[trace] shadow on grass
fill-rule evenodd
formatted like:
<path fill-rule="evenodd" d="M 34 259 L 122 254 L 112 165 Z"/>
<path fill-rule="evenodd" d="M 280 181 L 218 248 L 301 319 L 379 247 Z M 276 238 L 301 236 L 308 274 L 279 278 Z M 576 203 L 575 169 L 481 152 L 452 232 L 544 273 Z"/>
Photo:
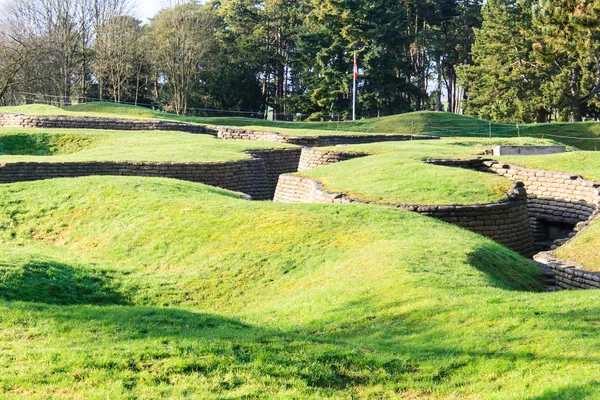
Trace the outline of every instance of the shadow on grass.
<path fill-rule="evenodd" d="M 534 262 L 523 257 L 505 248 L 498 244 L 490 243 L 479 247 L 472 252 L 468 254 L 468 263 L 478 270 L 484 273 L 490 286 L 506 290 L 515 291 L 531 291 L 536 292 L 543 291 L 544 287 L 542 283 L 541 271 Z"/>
<path fill-rule="evenodd" d="M 23 323 L 30 332 L 35 332 L 37 326 L 79 349 L 81 362 L 76 365 L 65 365 L 66 370 L 93 371 L 101 376 L 127 376 L 120 381 L 124 390 L 134 390 L 136 385 L 174 384 L 191 376 L 218 381 L 220 394 L 254 382 L 268 386 L 274 384 L 295 387 L 299 393 L 347 391 L 359 387 L 379 387 L 398 393 L 408 389 L 427 392 L 434 389 L 453 390 L 477 381 L 481 384 L 482 374 L 491 371 L 510 371 L 512 367 L 519 369 L 539 368 L 554 361 L 558 367 L 566 361 L 597 365 L 598 357 L 574 357 L 561 353 L 543 354 L 518 349 L 499 351 L 496 345 L 498 339 L 485 332 L 474 338 L 478 345 L 458 345 L 450 329 L 424 314 L 427 310 L 414 310 L 396 318 L 366 318 L 358 323 L 360 330 L 344 327 L 326 332 L 300 330 L 293 332 L 252 325 L 235 318 L 170 308 L 119 306 L 94 307 L 87 305 L 62 306 L 16 302 L 0 302 L 5 321 L 0 322 L 12 325 Z M 599 386 L 594 382 L 580 386 L 567 386 L 556 390 L 551 382 L 532 399 L 581 398 L 596 391 Z M 431 311 L 453 314 L 451 307 Z M 347 304 L 349 308 L 361 306 L 354 302 Z"/>
<path fill-rule="evenodd" d="M 29 320 L 49 331 L 60 332 L 60 336 L 72 334 L 75 342 L 85 342 L 85 366 L 78 366 L 96 371 L 101 370 L 110 375 L 121 372 L 149 374 L 157 384 L 176 382 L 182 375 L 199 375 L 208 377 L 235 376 L 220 388 L 230 390 L 251 380 L 290 381 L 305 388 L 341 390 L 382 380 L 381 374 L 388 376 L 388 371 L 411 370 L 402 361 L 384 362 L 374 355 L 364 353 L 357 348 L 317 340 L 308 336 L 249 325 L 237 319 L 176 309 L 122 306 L 93 307 L 89 306 L 58 306 L 17 302 L 0 302 L 4 315 L 28 315 Z M 28 322 L 28 329 L 36 329 Z"/>
<path fill-rule="evenodd" d="M 528 397 L 528 400 L 570 400 L 577 399 L 596 398 L 600 392 L 600 382 L 596 381 L 592 381 L 583 385 L 570 385 L 556 389 L 549 390 L 538 396 Z"/>
<path fill-rule="evenodd" d="M 20 265 L 0 265 L 0 297 L 7 300 L 33 302 L 62 305 L 89 304 L 103 305 L 110 304 L 118 304 L 123 305 L 128 304 L 127 299 L 120 293 L 112 277 L 105 271 L 79 268 L 53 261 L 36 261 L 32 260 Z"/>

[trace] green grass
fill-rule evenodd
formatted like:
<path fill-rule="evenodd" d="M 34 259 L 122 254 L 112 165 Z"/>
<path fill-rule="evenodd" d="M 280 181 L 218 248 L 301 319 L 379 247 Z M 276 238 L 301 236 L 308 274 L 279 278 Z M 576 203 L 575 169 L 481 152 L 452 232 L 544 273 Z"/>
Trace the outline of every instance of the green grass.
<path fill-rule="evenodd" d="M 447 139 L 438 141 L 424 141 L 379 143 L 362 145 L 344 146 L 343 151 L 353 152 L 374 153 L 375 155 L 324 166 L 298 174 L 313 178 L 321 182 L 328 191 L 345 193 L 354 198 L 390 204 L 423 204 L 432 205 L 455 204 L 481 204 L 508 200 L 507 192 L 514 186 L 507 178 L 464 169 L 431 165 L 422 161 L 428 158 L 464 158 L 483 154 L 484 149 L 505 143 L 521 144 L 540 143 L 534 139 L 508 139 L 498 140 L 470 139 L 452 140 Z M 331 147 L 324 149 L 340 151 L 340 147 Z"/>
<path fill-rule="evenodd" d="M 559 257 L 577 262 L 583 264 L 585 270 L 600 272 L 600 255 L 598 252 L 598 248 L 600 248 L 600 226 L 597 221 L 588 228 L 569 241 L 564 245 L 558 248 L 554 253 Z"/>
<path fill-rule="evenodd" d="M 198 117 L 180 116 L 153 110 L 148 108 L 105 102 L 93 102 L 60 108 L 53 106 L 35 104 L 15 107 L 0 107 L 0 113 L 15 113 L 41 115 L 57 115 L 139 119 L 159 119 L 201 124 L 240 127 L 248 129 L 275 131 L 285 135 L 296 136 L 311 136 L 344 134 L 355 135 L 374 133 L 393 134 L 437 135 L 443 137 L 488 137 L 491 126 L 492 138 L 516 137 L 519 135 L 536 138 L 546 138 L 585 150 L 597 150 L 600 145 L 600 124 L 594 122 L 537 124 L 521 125 L 519 132 L 516 125 L 492 123 L 472 117 L 440 112 L 418 112 L 354 121 L 328 122 L 274 122 L 252 118 L 236 117 Z"/>
<path fill-rule="evenodd" d="M 447 224 L 402 211 L 364 205 L 328 206 L 246 202 L 231 193 L 202 185 L 157 179 L 91 177 L 0 185 L 0 310 L 0 394 L 9 398 L 399 398 L 481 398 L 546 399 L 597 398 L 600 349 L 596 326 L 600 321 L 597 291 L 541 293 L 535 264 L 482 237 Z"/>
<path fill-rule="evenodd" d="M 244 151 L 277 148 L 286 148 L 291 146 L 282 144 L 257 141 L 227 141 L 219 140 L 209 135 L 199 135 L 180 132 L 79 130 L 65 129 L 42 129 L 0 128 L 0 162 L 28 161 L 49 162 L 89 161 L 153 161 L 176 162 L 210 162 L 247 159 L 251 157 Z"/>
<path fill-rule="evenodd" d="M 580 175 L 587 179 L 600 181 L 600 153 L 592 151 L 579 151 L 539 156 L 513 156 L 493 157 L 496 159 L 529 168 L 568 173 L 573 174 Z"/>
<path fill-rule="evenodd" d="M 64 107 L 59 107 L 50 105 L 38 104 L 31 104 L 19 106 L 0 107 L 0 113 L 6 113 L 32 115 L 57 116 L 80 116 L 106 118 L 112 118 L 116 117 L 130 119 L 165 119 L 160 116 L 164 116 L 169 119 L 178 117 L 175 115 L 164 113 L 147 108 L 107 102 L 98 102 L 96 103 L 81 104 Z"/>

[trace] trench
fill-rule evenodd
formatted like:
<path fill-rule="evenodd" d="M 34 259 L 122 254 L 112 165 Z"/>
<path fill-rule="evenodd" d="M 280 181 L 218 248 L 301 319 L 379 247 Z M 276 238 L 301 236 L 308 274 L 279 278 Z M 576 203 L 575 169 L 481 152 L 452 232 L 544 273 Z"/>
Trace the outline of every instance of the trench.
<path fill-rule="evenodd" d="M 214 135 L 220 139 L 233 139 L 256 140 L 288 143 L 306 147 L 280 150 L 248 151 L 253 159 L 218 163 L 147 163 L 115 162 L 53 163 L 11 163 L 0 165 L 0 183 L 93 175 L 157 176 L 203 183 L 247 194 L 254 200 L 276 200 L 276 194 L 281 177 L 297 171 L 368 155 L 331 151 L 327 152 L 311 149 L 316 146 L 408 140 L 432 140 L 440 137 L 414 137 L 409 135 L 333 136 L 309 137 L 288 137 L 272 132 L 263 132 L 221 127 L 213 128 L 173 122 L 157 121 L 127 121 L 112 119 L 61 117 L 47 117 L 1 114 L 0 126 L 106 129 L 141 130 L 173 130 Z M 536 261 L 542 260 L 548 271 L 549 282 L 555 278 L 561 288 L 600 288 L 600 274 L 592 274 L 577 269 L 578 265 L 571 265 L 555 259 L 548 251 L 566 242 L 593 221 L 600 213 L 600 184 L 569 174 L 531 170 L 511 165 L 501 164 L 493 160 L 479 158 L 466 160 L 425 160 L 433 164 L 466 168 L 501 175 L 516 183 L 522 181 L 527 192 L 528 234 L 523 236 L 532 238 Z M 442 208 L 410 206 L 411 210 L 443 220 L 447 211 Z M 452 215 L 447 221 L 474 231 L 480 222 L 459 224 Z M 46 142 L 40 152 L 54 152 Z M 511 248 L 528 248 L 523 244 L 513 243 Z M 481 234 L 496 240 L 490 232 L 483 230 Z M 15 152 L 24 151 L 19 148 Z"/>

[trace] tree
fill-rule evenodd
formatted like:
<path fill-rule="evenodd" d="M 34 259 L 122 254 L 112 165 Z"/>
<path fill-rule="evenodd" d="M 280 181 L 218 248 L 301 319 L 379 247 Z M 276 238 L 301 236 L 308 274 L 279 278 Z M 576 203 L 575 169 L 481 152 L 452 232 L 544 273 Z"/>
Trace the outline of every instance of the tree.
<path fill-rule="evenodd" d="M 155 61 L 160 70 L 167 91 L 175 112 L 179 114 L 187 113 L 188 103 L 199 82 L 199 75 L 207 61 L 207 57 L 215 43 L 215 36 L 216 18 L 209 5 L 200 6 L 194 3 L 186 3 L 161 11 L 152 21 L 150 32 Z"/>
<path fill-rule="evenodd" d="M 537 61 L 534 51 L 535 39 L 532 24 L 532 0 L 489 0 L 483 7 L 483 23 L 481 29 L 475 29 L 475 41 L 472 52 L 473 65 L 464 65 L 459 71 L 460 81 L 467 91 L 467 100 L 465 104 L 465 112 L 482 118 L 500 121 L 521 121 L 528 122 L 534 120 L 542 121 L 546 119 L 548 112 L 541 85 L 543 81 L 549 78 L 549 72 Z"/>
<path fill-rule="evenodd" d="M 448 112 L 459 112 L 461 106 L 462 96 L 458 82 L 457 68 L 461 65 L 472 65 L 472 59 L 471 55 L 473 43 L 475 39 L 474 29 L 481 27 L 482 18 L 481 13 L 482 0 L 440 0 L 432 19 L 432 38 L 429 50 L 435 62 L 435 67 L 437 75 L 436 108 L 439 112 L 443 110 L 441 98 L 444 85 L 448 99 Z"/>
<path fill-rule="evenodd" d="M 582 109 L 600 93 L 600 1 L 571 0 L 555 1 L 541 0 L 533 8 L 533 25 L 539 31 L 538 40 L 535 44 L 536 55 L 545 68 L 553 71 L 551 78 L 544 82 L 542 89 L 549 94 L 548 99 L 553 99 L 552 105 L 561 110 L 564 120 L 570 115 L 573 120 L 578 121 L 582 120 Z"/>
<path fill-rule="evenodd" d="M 24 74 L 28 66 L 32 65 L 40 57 L 40 44 L 30 26 L 24 18 L 27 15 L 16 8 L 15 4 L 9 3 L 3 7 L 0 20 L 0 101 L 3 101 L 7 95 L 12 89 L 23 85 L 25 79 Z"/>
<path fill-rule="evenodd" d="M 220 44 L 232 58 L 232 62 L 238 65 L 243 65 L 248 69 L 253 69 L 261 82 L 262 102 L 264 107 L 271 105 L 274 109 L 276 118 L 286 113 L 287 100 L 291 94 L 295 92 L 295 87 L 294 71 L 292 65 L 295 55 L 297 37 L 307 8 L 306 1 L 286 0 L 221 0 L 214 3 L 223 25 L 219 34 Z"/>
<path fill-rule="evenodd" d="M 102 77 L 102 81 L 110 88 L 112 97 L 115 102 L 120 103 L 125 92 L 131 94 L 136 93 L 136 103 L 139 84 L 139 76 L 143 68 L 145 50 L 142 45 L 143 28 L 139 26 L 141 22 L 130 16 L 117 16 L 98 26 L 96 30 L 95 55 L 93 65 L 93 69 L 97 77 Z M 136 86 L 133 91 L 128 85 L 136 75 Z M 101 98 L 103 86 L 99 87 Z"/>

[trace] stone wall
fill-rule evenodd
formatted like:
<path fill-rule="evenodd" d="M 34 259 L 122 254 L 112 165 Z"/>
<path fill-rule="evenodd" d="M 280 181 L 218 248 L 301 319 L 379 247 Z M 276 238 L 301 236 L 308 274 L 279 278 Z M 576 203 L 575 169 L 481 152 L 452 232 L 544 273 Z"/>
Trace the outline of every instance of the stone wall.
<path fill-rule="evenodd" d="M 566 152 L 566 146 L 496 146 L 493 150 L 493 156 L 512 155 L 545 155 L 549 154 L 562 153 Z"/>
<path fill-rule="evenodd" d="M 600 274 L 583 270 L 581 265 L 571 261 L 557 258 L 550 252 L 543 252 L 535 255 L 534 259 L 543 267 L 550 269 L 556 284 L 559 288 L 566 289 L 600 289 Z"/>
<path fill-rule="evenodd" d="M 424 140 L 439 139 L 439 137 L 431 136 L 391 135 L 339 135 L 304 137 L 298 137 L 286 136 L 275 132 L 250 130 L 240 128 L 220 127 L 208 127 L 187 123 L 150 120 L 135 120 L 119 119 L 64 116 L 38 116 L 14 114 L 0 114 L 0 127 L 46 128 L 81 129 L 129 130 L 137 131 L 146 130 L 179 131 L 198 134 L 209 134 L 225 140 L 256 140 L 291 144 L 311 147 L 369 143 L 389 141 Z"/>
<path fill-rule="evenodd" d="M 370 154 L 364 153 L 354 153 L 334 151 L 330 151 L 318 150 L 306 147 L 303 147 L 299 163 L 298 171 L 304 171 L 323 165 L 330 164 L 361 157 L 367 156 Z"/>
<path fill-rule="evenodd" d="M 268 184 L 269 186 L 269 199 L 273 199 L 280 175 L 288 173 L 297 172 L 301 156 L 302 149 L 298 148 L 293 148 L 291 149 L 261 150 L 259 151 L 249 151 L 248 153 L 255 158 L 263 160 L 265 166 Z"/>
<path fill-rule="evenodd" d="M 214 134 L 214 132 L 203 126 L 191 124 L 174 122 L 150 120 L 136 120 L 82 117 L 52 116 L 35 116 L 12 114 L 0 114 L 0 127 L 42 128 L 84 129 L 126 130 L 134 130 L 132 131 L 145 130 L 178 131 L 200 134 Z"/>
<path fill-rule="evenodd" d="M 224 127 L 215 127 L 207 130 L 215 132 L 217 138 L 232 140 L 257 140 L 292 144 L 301 146 L 312 147 L 323 147 L 340 145 L 374 143 L 378 142 L 420 140 L 435 140 L 440 138 L 436 136 L 424 136 L 419 135 L 415 136 L 410 135 L 386 134 L 343 135 L 308 136 L 304 137 L 287 136 L 274 132 L 250 130 L 238 128 Z"/>
<path fill-rule="evenodd" d="M 452 205 L 436 206 L 396 204 L 387 206 L 408 210 L 462 227 L 490 238 L 526 256 L 530 256 L 535 252 L 529 222 L 526 201 L 526 196 L 522 190 L 510 196 L 510 201 L 481 205 Z M 286 174 L 281 176 L 275 194 L 274 201 L 296 203 L 353 203 L 382 204 L 374 202 L 356 200 L 341 193 L 334 193 L 326 191 L 319 182 L 310 178 Z"/>
<path fill-rule="evenodd" d="M 224 127 L 217 127 L 211 128 L 215 133 L 218 138 L 226 140 L 254 140 L 283 143 L 287 143 L 287 137 L 275 132 L 250 130 L 238 128 Z"/>
<path fill-rule="evenodd" d="M 529 194 L 530 210 L 533 217 L 551 221 L 562 222 L 574 224 L 587 220 L 600 205 L 600 192 L 598 183 L 584 179 L 580 176 L 569 174 L 545 171 L 533 170 L 511 165 L 503 164 L 493 161 L 485 161 L 483 164 L 486 170 L 508 178 L 513 181 L 523 181 Z"/>
<path fill-rule="evenodd" d="M 156 162 L 70 162 L 60 163 L 38 162 L 19 162 L 0 164 L 0 183 L 7 183 L 56 178 L 103 175 L 157 177 L 171 178 L 202 183 L 248 194 L 255 200 L 266 200 L 272 198 L 272 191 L 268 182 L 264 161 L 260 159 L 250 159 L 250 160 L 210 163 L 178 163 Z"/>
<path fill-rule="evenodd" d="M 440 138 L 436 136 L 415 135 L 379 134 L 365 134 L 363 135 L 339 135 L 307 137 L 289 137 L 287 143 L 309 147 L 324 147 L 341 145 L 364 144 L 381 142 L 400 141 L 423 140 L 439 140 Z"/>
<path fill-rule="evenodd" d="M 505 177 L 514 182 L 523 181 L 528 194 L 528 206 L 530 214 L 532 230 L 536 241 L 543 235 L 542 229 L 545 221 L 562 223 L 573 225 L 588 220 L 600 206 L 600 196 L 599 183 L 583 179 L 581 176 L 563 173 L 529 169 L 513 165 L 505 164 L 492 160 L 475 158 L 463 160 L 427 160 L 431 164 L 459 167 L 494 173 Z"/>

